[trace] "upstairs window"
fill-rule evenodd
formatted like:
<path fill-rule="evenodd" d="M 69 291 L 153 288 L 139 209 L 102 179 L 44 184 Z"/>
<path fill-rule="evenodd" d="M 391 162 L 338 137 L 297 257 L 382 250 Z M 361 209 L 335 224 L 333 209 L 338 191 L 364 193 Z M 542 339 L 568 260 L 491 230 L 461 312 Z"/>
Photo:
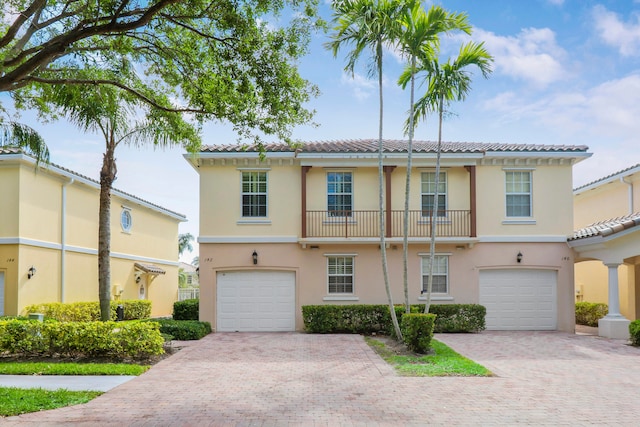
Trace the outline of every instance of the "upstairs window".
<path fill-rule="evenodd" d="M 328 172 L 327 177 L 327 204 L 328 216 L 333 217 L 352 217 L 352 172 Z"/>
<path fill-rule="evenodd" d="M 532 217 L 532 198 L 531 171 L 506 171 L 506 217 Z"/>
<path fill-rule="evenodd" d="M 261 171 L 247 171 L 242 173 L 242 217 L 267 217 L 267 172 Z"/>
<path fill-rule="evenodd" d="M 432 282 L 432 293 L 442 294 L 446 294 L 449 292 L 448 285 L 448 255 L 435 255 L 433 269 L 432 273 L 433 277 Z M 430 260 L 430 256 L 422 256 L 422 291 L 427 292 Z"/>
<path fill-rule="evenodd" d="M 422 217 L 431 217 L 434 207 L 436 188 L 436 184 L 435 180 L 436 174 L 435 172 L 423 172 L 421 175 L 421 201 Z M 446 172 L 439 172 L 438 193 L 438 209 L 437 216 L 442 217 L 446 216 L 447 204 L 447 176 Z"/>
<path fill-rule="evenodd" d="M 123 207 L 121 212 L 120 223 L 123 232 L 128 233 L 132 232 L 131 231 L 132 225 L 132 217 L 130 208 L 124 207 Z"/>
<path fill-rule="evenodd" d="M 328 262 L 328 294 L 349 294 L 353 293 L 354 273 L 354 258 L 351 256 L 332 256 L 327 258 Z"/>

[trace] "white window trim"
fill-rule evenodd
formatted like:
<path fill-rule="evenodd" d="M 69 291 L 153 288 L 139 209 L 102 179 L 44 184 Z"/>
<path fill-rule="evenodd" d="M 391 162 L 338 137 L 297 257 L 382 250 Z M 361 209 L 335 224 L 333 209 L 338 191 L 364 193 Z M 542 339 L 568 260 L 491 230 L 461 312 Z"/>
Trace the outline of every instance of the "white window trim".
<path fill-rule="evenodd" d="M 127 234 L 131 234 L 131 232 L 133 224 L 133 220 L 131 210 L 131 208 L 127 206 L 121 205 L 120 222 L 122 232 Z M 129 221 L 128 227 L 125 227 L 123 220 L 123 215 L 125 215 L 125 211 L 128 215 Z"/>
<path fill-rule="evenodd" d="M 353 212 L 355 204 L 355 193 L 354 189 L 355 185 L 355 174 L 353 169 L 340 169 L 333 168 L 329 169 L 325 169 L 325 186 L 326 200 L 325 198 L 326 206 L 326 218 L 323 222 L 323 224 L 329 224 L 333 223 L 344 224 L 344 218 L 348 218 L 349 224 L 358 224 L 354 218 L 353 214 L 347 217 L 343 216 L 329 216 L 330 211 L 328 201 L 329 196 L 328 185 L 329 184 L 328 175 L 331 173 L 347 173 L 351 174 L 351 207 L 350 211 Z M 344 192 L 339 194 L 345 194 Z"/>
<path fill-rule="evenodd" d="M 448 189 L 449 179 L 447 170 L 442 170 L 441 168 L 440 173 L 445 175 L 445 190 L 444 194 L 445 198 L 445 205 L 443 210 L 445 211 L 444 216 L 437 216 L 437 223 L 442 223 L 449 224 L 452 222 L 448 217 L 448 211 L 449 193 Z M 421 214 L 423 211 L 422 199 L 425 194 L 422 190 L 422 186 L 423 182 L 422 178 L 424 173 L 433 173 L 435 176 L 435 169 L 428 170 L 420 170 L 420 206 Z M 430 223 L 430 217 L 428 217 L 421 215 L 421 219 L 417 222 L 420 224 Z M 442 210 L 440 206 L 438 206 L 438 210 Z M 425 193 L 428 194 L 434 195 L 434 193 Z M 443 193 L 439 193 L 439 196 L 443 195 Z"/>
<path fill-rule="evenodd" d="M 536 222 L 533 216 L 534 209 L 533 202 L 533 172 L 536 168 L 503 168 L 504 174 L 504 183 L 505 219 L 501 222 L 504 224 L 531 225 L 535 225 Z M 528 172 L 530 177 L 530 190 L 529 194 L 530 202 L 530 216 L 507 216 L 507 195 L 516 193 L 508 193 L 506 188 L 507 186 L 507 181 L 506 177 L 508 172 Z"/>
<path fill-rule="evenodd" d="M 327 260 L 326 265 L 326 289 L 327 295 L 322 300 L 333 300 L 325 298 L 340 298 L 338 299 L 332 299 L 335 300 L 353 300 L 356 291 L 355 284 L 355 254 L 324 254 Z M 352 291 L 350 292 L 337 292 L 331 293 L 329 290 L 329 258 L 337 258 L 339 257 L 346 258 L 352 258 L 352 264 L 351 281 Z"/>
<path fill-rule="evenodd" d="M 447 269 L 446 276 L 447 292 L 445 293 L 432 292 L 431 300 L 453 300 L 453 297 L 450 296 L 450 290 L 451 286 L 450 279 L 450 267 L 449 263 L 452 253 L 437 252 L 433 254 L 435 257 L 442 256 L 447 257 Z M 417 253 L 420 258 L 420 282 L 419 291 L 422 292 L 423 280 L 425 273 L 423 270 L 423 258 L 430 258 L 430 253 L 421 253 Z M 418 299 L 421 300 L 426 300 L 422 293 L 420 293 Z"/>
<path fill-rule="evenodd" d="M 237 224 L 258 223 L 263 223 L 271 220 L 268 220 L 269 214 L 269 169 L 261 168 L 263 169 L 249 168 L 236 168 L 240 173 L 240 215 L 241 219 L 237 221 Z M 244 193 L 243 188 L 243 172 L 264 172 L 265 174 L 266 190 L 265 195 L 266 199 L 265 206 L 265 216 L 244 216 L 243 213 L 244 209 L 243 198 Z M 256 194 L 255 192 L 250 194 Z"/>

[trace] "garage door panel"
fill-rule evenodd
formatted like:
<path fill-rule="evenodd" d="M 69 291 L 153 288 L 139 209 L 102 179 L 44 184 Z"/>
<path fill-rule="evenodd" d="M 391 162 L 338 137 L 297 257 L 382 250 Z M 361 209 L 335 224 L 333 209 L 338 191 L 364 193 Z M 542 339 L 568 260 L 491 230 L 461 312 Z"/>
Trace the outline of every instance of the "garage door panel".
<path fill-rule="evenodd" d="M 555 330 L 557 326 L 557 273 L 551 270 L 512 269 L 508 270 L 485 270 L 480 272 L 480 281 L 479 286 L 480 304 L 485 306 L 487 310 L 486 325 L 488 330 Z"/>
<path fill-rule="evenodd" d="M 243 271 L 241 272 L 226 272 L 217 274 L 217 330 L 222 332 L 227 331 L 295 331 L 295 273 L 280 271 Z"/>

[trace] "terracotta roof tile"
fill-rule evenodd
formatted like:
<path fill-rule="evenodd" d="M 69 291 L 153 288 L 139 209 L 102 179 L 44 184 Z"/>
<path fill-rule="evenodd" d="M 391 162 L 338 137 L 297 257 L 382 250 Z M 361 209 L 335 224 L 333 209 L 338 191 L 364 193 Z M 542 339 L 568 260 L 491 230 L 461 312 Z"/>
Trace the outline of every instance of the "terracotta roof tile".
<path fill-rule="evenodd" d="M 162 274 L 163 276 L 166 272 L 165 270 L 156 266 L 151 264 L 149 264 L 137 263 L 137 262 L 133 264 L 135 268 L 146 273 L 154 274 L 157 275 Z"/>
<path fill-rule="evenodd" d="M 442 153 L 479 153 L 495 151 L 510 152 L 585 152 L 589 147 L 582 145 L 554 145 L 520 144 L 484 143 L 464 142 L 442 142 Z M 378 149 L 378 139 L 358 139 L 356 140 L 340 140 L 305 142 L 301 143 L 298 151 L 304 153 L 375 153 Z M 213 145 L 203 146 L 201 152 L 215 153 L 248 152 L 257 152 L 259 148 L 255 145 L 250 146 L 239 144 L 233 145 Z M 408 141 L 404 140 L 387 140 L 383 140 L 383 151 L 389 153 L 402 153 L 407 152 Z M 413 141 L 413 150 L 416 153 L 436 152 L 437 142 L 431 141 Z M 297 149 L 284 143 L 271 143 L 263 145 L 266 152 L 293 152 Z"/>
<path fill-rule="evenodd" d="M 572 237 L 568 239 L 570 241 L 597 236 L 605 237 L 640 225 L 640 212 L 629 215 L 597 222 L 575 231 Z"/>

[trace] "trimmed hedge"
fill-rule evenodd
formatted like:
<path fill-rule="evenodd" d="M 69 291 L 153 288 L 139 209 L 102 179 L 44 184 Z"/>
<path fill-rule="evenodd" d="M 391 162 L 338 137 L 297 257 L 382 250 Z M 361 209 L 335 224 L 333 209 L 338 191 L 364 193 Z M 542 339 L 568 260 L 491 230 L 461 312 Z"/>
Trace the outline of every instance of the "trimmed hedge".
<path fill-rule="evenodd" d="M 640 319 L 638 320 L 632 321 L 629 326 L 630 340 L 632 345 L 636 346 L 640 346 Z"/>
<path fill-rule="evenodd" d="M 434 324 L 436 319 L 436 315 L 429 313 L 430 314 L 416 313 L 405 313 L 401 319 L 401 331 L 403 336 L 403 340 L 408 349 L 417 353 L 426 354 L 429 350 L 434 331 Z"/>
<path fill-rule="evenodd" d="M 599 319 L 607 315 L 608 311 L 608 305 L 603 303 L 577 302 L 575 305 L 575 320 L 576 324 L 597 327 Z"/>
<path fill-rule="evenodd" d="M 160 333 L 158 324 L 154 322 L 141 322 L 137 321 L 123 322 L 60 322 L 53 320 L 42 322 L 34 320 L 12 320 L 0 320 L 0 352 L 23 355 L 36 356 L 96 357 L 143 358 L 164 353 L 163 347 L 164 341 Z"/>
<path fill-rule="evenodd" d="M 45 318 L 57 320 L 63 322 L 81 322 L 100 321 L 100 308 L 98 300 L 91 302 L 59 303 L 44 303 L 27 306 L 24 310 L 27 316 L 33 313 L 39 313 L 43 314 Z M 124 309 L 124 320 L 133 320 L 148 319 L 151 314 L 151 301 L 145 300 L 127 300 L 123 301 L 110 301 L 111 320 L 115 321 L 117 318 L 116 310 L 118 305 L 123 305 Z"/>
<path fill-rule="evenodd" d="M 182 320 L 161 319 L 153 321 L 159 323 L 161 333 L 171 336 L 171 339 L 180 340 L 199 340 L 208 334 L 212 331 L 210 323 L 191 320 Z"/>
<path fill-rule="evenodd" d="M 178 301 L 174 303 L 173 308 L 173 320 L 192 320 L 199 321 L 199 299 L 187 299 L 189 300 Z"/>
<path fill-rule="evenodd" d="M 311 305 L 302 307 L 303 318 L 306 331 L 312 333 L 353 333 L 368 334 L 381 332 L 390 335 L 394 334 L 388 305 L 360 305 Z M 450 332 L 477 332 L 485 329 L 486 307 L 476 304 L 445 304 L 441 305 L 431 305 L 429 313 L 437 315 L 434 326 L 434 332 L 439 333 Z M 411 313 L 422 313 L 424 309 L 424 304 L 411 305 Z M 395 306 L 396 314 L 400 323 L 405 310 L 403 306 Z"/>

